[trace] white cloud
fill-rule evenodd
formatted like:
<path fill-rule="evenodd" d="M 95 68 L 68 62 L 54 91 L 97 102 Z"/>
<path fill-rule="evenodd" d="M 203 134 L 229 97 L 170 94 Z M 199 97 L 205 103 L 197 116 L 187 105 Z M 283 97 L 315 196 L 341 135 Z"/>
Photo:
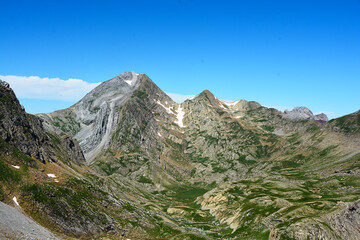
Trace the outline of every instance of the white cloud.
<path fill-rule="evenodd" d="M 178 103 L 181 103 L 188 99 L 195 97 L 195 95 L 184 95 L 172 93 L 166 93 L 171 99 Z"/>
<path fill-rule="evenodd" d="M 29 76 L 31 77 L 10 75 L 4 76 L 0 75 L 0 79 L 1 79 L 9 83 L 11 88 L 13 89 L 18 98 L 35 99 L 51 100 L 72 101 L 76 101 L 80 99 L 94 88 L 101 83 L 89 83 L 80 79 L 72 79 L 64 80 L 57 78 L 43 78 L 36 76 Z"/>

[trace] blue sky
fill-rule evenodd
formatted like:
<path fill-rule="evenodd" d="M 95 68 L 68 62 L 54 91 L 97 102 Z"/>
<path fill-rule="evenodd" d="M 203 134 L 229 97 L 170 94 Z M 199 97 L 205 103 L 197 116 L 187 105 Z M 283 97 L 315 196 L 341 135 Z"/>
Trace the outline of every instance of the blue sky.
<path fill-rule="evenodd" d="M 328 111 L 332 117 L 347 114 L 360 109 L 360 0 L 270 0 L 207 1 L 203 0 L 124 1 L 73 1 L 0 0 L 0 77 L 6 80 L 6 76 L 21 77 L 38 76 L 40 91 L 34 91 L 28 78 L 19 78 L 26 93 L 21 93 L 19 87 L 13 88 L 28 112 L 34 113 L 51 111 L 71 106 L 96 83 L 107 80 L 126 71 L 145 73 L 165 92 L 186 95 L 195 95 L 207 88 L 221 99 L 228 100 L 244 99 L 257 101 L 263 105 L 284 108 L 307 105 L 313 112 Z M 73 88 L 68 97 L 58 97 L 50 91 L 46 84 L 60 84 L 69 79 L 74 79 L 66 87 Z"/>

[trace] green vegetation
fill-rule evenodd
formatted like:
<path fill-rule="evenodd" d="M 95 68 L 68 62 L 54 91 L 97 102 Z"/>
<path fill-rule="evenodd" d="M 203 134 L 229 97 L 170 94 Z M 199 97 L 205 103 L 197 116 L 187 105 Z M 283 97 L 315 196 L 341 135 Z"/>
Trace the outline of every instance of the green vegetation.
<path fill-rule="evenodd" d="M 6 197 L 6 195 L 4 191 L 2 186 L 0 184 L 0 201 L 4 201 Z"/>
<path fill-rule="evenodd" d="M 265 130 L 271 132 L 273 132 L 275 129 L 275 127 L 270 125 L 262 125 L 261 127 Z"/>
<path fill-rule="evenodd" d="M 80 123 L 77 121 L 76 120 L 74 116 L 68 115 L 63 116 L 65 117 L 59 117 L 57 116 L 53 117 L 52 123 L 55 127 L 59 128 L 65 133 L 72 135 L 74 135 L 80 131 Z"/>
<path fill-rule="evenodd" d="M 147 93 L 143 91 L 138 90 L 135 92 L 135 96 L 141 99 L 143 99 L 147 97 L 149 95 Z"/>
<path fill-rule="evenodd" d="M 360 115 L 352 114 L 351 114 L 338 118 L 330 120 L 329 123 L 330 123 L 337 127 L 342 131 L 346 133 L 359 133 L 360 131 Z"/>
<path fill-rule="evenodd" d="M 10 166 L 3 161 L 5 160 L 0 159 L 0 180 L 1 182 L 5 182 L 9 184 L 12 183 L 18 183 L 20 182 L 22 178 L 20 172 L 17 170 L 13 168 L 9 167 Z"/>
<path fill-rule="evenodd" d="M 152 184 L 153 184 L 153 181 L 150 179 L 144 176 L 140 176 L 140 177 L 137 181 L 141 183 Z"/>
<path fill-rule="evenodd" d="M 19 149 L 15 148 L 13 148 L 13 156 L 17 159 L 21 161 L 26 164 L 28 164 L 34 161 L 28 156 L 22 153 Z"/>
<path fill-rule="evenodd" d="M 1 95 L 3 96 L 0 96 L 0 101 L 5 102 L 11 102 L 12 100 L 9 96 L 5 95 Z"/>
<path fill-rule="evenodd" d="M 244 155 L 240 155 L 239 159 L 237 160 L 242 164 L 247 165 L 251 165 L 257 163 L 256 160 L 247 160 L 246 157 L 248 156 Z"/>
<path fill-rule="evenodd" d="M 211 164 L 213 172 L 214 173 L 223 173 L 227 171 L 229 169 L 219 166 L 219 162 L 214 163 L 213 161 Z"/>
<path fill-rule="evenodd" d="M 94 112 L 98 112 L 100 109 L 100 107 L 98 106 L 95 107 L 91 110 Z"/>

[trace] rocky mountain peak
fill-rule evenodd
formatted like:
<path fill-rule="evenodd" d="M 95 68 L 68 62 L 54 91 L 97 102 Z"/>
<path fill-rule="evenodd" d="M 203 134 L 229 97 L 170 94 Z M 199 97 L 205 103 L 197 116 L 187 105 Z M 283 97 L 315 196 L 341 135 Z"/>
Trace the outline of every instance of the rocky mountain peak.
<path fill-rule="evenodd" d="M 217 98 L 215 97 L 213 93 L 212 94 L 209 90 L 205 90 L 199 94 L 196 96 L 195 96 L 193 100 L 198 101 L 204 100 L 209 101 L 210 104 L 215 107 L 219 107 L 219 103 Z"/>
<path fill-rule="evenodd" d="M 327 115 L 323 113 L 316 115 L 313 114 L 311 110 L 306 107 L 301 106 L 303 107 L 298 107 L 292 108 L 294 109 L 290 111 L 285 109 L 283 117 L 288 119 L 292 120 L 309 119 L 319 121 L 324 121 L 324 122 L 328 121 L 328 119 Z"/>
<path fill-rule="evenodd" d="M 326 114 L 322 113 L 320 114 L 315 115 L 315 119 L 314 120 L 322 122 L 327 122 L 328 120 L 328 118 Z"/>
<path fill-rule="evenodd" d="M 138 82 L 140 79 L 142 74 L 138 74 L 133 71 L 129 71 L 131 72 L 125 72 L 107 81 L 108 82 L 112 84 L 115 82 L 124 82 L 128 84 L 130 86 L 135 86 Z M 104 83 L 106 83 L 105 81 Z"/>
<path fill-rule="evenodd" d="M 48 131 L 59 133 L 70 133 L 78 140 L 87 160 L 92 161 L 102 150 L 107 148 L 111 141 L 111 137 L 118 125 L 120 112 L 123 105 L 135 96 L 140 96 L 141 99 L 150 99 L 163 104 L 167 103 L 166 107 L 176 104 L 153 83 L 149 77 L 144 74 L 138 74 L 132 71 L 123 73 L 102 83 L 90 92 L 78 102 L 70 108 L 47 114 L 40 114 Z"/>

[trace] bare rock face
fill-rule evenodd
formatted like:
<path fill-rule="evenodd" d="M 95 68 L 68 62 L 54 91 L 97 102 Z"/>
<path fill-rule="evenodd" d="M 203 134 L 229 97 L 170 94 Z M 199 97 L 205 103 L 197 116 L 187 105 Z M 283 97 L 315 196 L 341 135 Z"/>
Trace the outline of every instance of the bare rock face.
<path fill-rule="evenodd" d="M 329 215 L 327 218 L 330 223 L 331 226 L 335 231 L 338 236 L 341 236 L 342 239 L 360 239 L 360 200 L 359 200 L 349 204 L 347 204 L 344 209 Z"/>
<path fill-rule="evenodd" d="M 54 144 L 57 144 L 45 133 L 41 119 L 33 115 L 26 113 L 13 92 L 9 85 L 2 81 L 0 85 L 0 137 L 6 142 L 18 148 L 23 153 L 31 157 L 38 159 L 43 162 L 55 162 L 58 160 L 56 155 L 64 157 L 64 159 L 69 159 L 68 153 L 71 155 L 76 156 L 76 161 L 80 162 L 84 162 L 84 158 L 80 149 L 75 147 L 77 143 L 73 141 L 74 146 L 72 149 L 68 148 L 69 152 L 65 151 L 56 152 Z M 58 141 L 59 144 L 66 144 L 67 141 Z"/>
<path fill-rule="evenodd" d="M 314 120 L 321 122 L 327 122 L 328 120 L 328 118 L 326 114 L 322 113 L 320 114 L 318 114 L 314 116 Z"/>
<path fill-rule="evenodd" d="M 294 120 L 309 119 L 318 121 L 323 122 L 327 122 L 328 120 L 328 119 L 327 115 L 323 113 L 315 115 L 313 114 L 311 110 L 306 107 L 296 107 L 292 109 L 294 110 L 288 111 L 290 110 L 285 110 L 284 113 L 283 117 L 287 119 Z"/>
<path fill-rule="evenodd" d="M 90 92 L 82 99 L 77 103 L 68 109 L 62 110 L 47 114 L 40 114 L 39 116 L 44 119 L 44 124 L 47 130 L 52 132 L 69 134 L 78 140 L 86 158 L 91 160 L 110 144 L 111 135 L 115 130 L 118 123 L 119 115 L 119 111 L 121 107 L 132 95 L 137 88 L 143 75 L 132 72 L 126 72 L 101 84 Z"/>
<path fill-rule="evenodd" d="M 10 88 L 9 82 L 8 84 L 7 82 L 0 79 L 0 85 L 6 88 Z"/>
<path fill-rule="evenodd" d="M 290 111 L 286 110 L 284 112 L 284 118 L 287 118 L 292 120 L 305 119 L 314 119 L 314 115 L 313 115 L 312 111 L 305 107 L 295 107 L 294 109 Z"/>

